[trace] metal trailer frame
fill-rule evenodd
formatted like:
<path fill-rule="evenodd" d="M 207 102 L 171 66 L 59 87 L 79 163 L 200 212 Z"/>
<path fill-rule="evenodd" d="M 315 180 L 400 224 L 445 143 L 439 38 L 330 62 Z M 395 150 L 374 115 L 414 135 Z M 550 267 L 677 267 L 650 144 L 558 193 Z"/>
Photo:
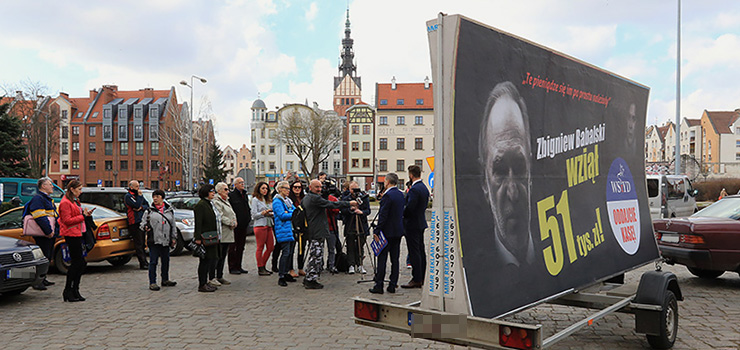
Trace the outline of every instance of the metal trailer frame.
<path fill-rule="evenodd" d="M 656 271 L 650 271 L 643 274 L 638 285 L 603 282 L 578 290 L 571 289 L 543 302 L 552 304 L 593 309 L 598 311 L 544 339 L 541 324 L 533 325 L 445 312 L 421 308 L 419 302 L 402 305 L 359 297 L 353 298 L 355 309 L 353 319 L 356 324 L 409 334 L 410 336 L 459 345 L 487 349 L 545 349 L 579 330 L 608 315 L 617 312 L 635 314 L 635 332 L 646 335 L 649 344 L 655 349 L 667 349 L 672 347 L 676 339 L 678 323 L 678 307 L 677 300 L 684 300 L 674 274 L 660 270 L 660 265 L 656 263 Z M 529 345 L 509 346 L 504 338 L 517 332 L 529 338 Z"/>

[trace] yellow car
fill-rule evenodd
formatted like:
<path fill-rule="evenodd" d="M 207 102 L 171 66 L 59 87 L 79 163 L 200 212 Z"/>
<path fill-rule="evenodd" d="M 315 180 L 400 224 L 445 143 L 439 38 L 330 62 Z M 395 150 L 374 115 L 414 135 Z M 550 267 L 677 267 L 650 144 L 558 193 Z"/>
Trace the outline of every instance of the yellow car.
<path fill-rule="evenodd" d="M 129 234 L 127 221 L 126 217 L 114 211 L 100 206 L 83 203 L 82 206 L 86 208 L 95 208 L 92 215 L 95 223 L 98 227 L 95 231 L 97 242 L 92 250 L 87 253 L 86 262 L 96 262 L 106 260 L 114 266 L 124 265 L 130 261 L 135 251 L 133 242 Z M 23 240 L 35 243 L 33 237 L 22 235 L 22 221 L 23 207 L 18 207 L 0 214 L 0 236 L 4 236 Z M 70 264 L 70 260 L 67 247 L 63 237 L 56 239 L 51 264 L 61 273 L 65 275 Z"/>

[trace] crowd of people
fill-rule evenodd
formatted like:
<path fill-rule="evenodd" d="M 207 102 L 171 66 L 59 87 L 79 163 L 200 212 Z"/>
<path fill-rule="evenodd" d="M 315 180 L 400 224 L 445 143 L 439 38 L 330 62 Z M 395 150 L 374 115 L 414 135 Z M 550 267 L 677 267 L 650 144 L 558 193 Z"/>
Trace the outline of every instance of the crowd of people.
<path fill-rule="evenodd" d="M 381 197 L 376 226 L 369 223 L 370 207 L 368 197 L 355 181 L 348 182 L 340 192 L 323 172 L 306 186 L 292 173 L 276 184 L 272 193 L 267 182 L 257 182 L 249 199 L 243 178 L 236 177 L 230 190 L 227 183 L 205 184 L 198 189 L 199 202 L 194 206 L 195 228 L 192 248 L 199 259 L 197 270 L 199 292 L 215 292 L 220 286 L 232 284 L 223 275 L 228 264 L 229 275 L 248 274 L 242 262 L 248 227 L 252 224 L 256 243 L 255 258 L 259 276 L 278 275 L 278 285 L 285 287 L 302 275 L 305 289 L 322 289 L 319 277 L 321 272 L 339 273 L 337 257 L 346 245 L 345 273 L 368 273 L 363 265 L 368 236 L 372 234 L 374 240 L 387 243 L 378 254 L 378 262 L 371 293 L 383 293 L 387 260 L 391 256 L 391 273 L 387 291 L 393 293 L 398 285 L 400 241 L 405 236 L 409 254 L 407 260 L 412 269 L 412 279 L 402 288 L 421 288 L 426 263 L 422 233 L 426 227 L 425 211 L 430 194 L 420 179 L 421 169 L 414 164 L 408 168 L 410 181 L 405 195 L 397 188 L 399 176 L 390 172 L 385 178 L 385 191 Z M 71 261 L 62 300 L 70 302 L 85 301 L 79 292 L 80 280 L 86 265 L 84 257 L 86 231 L 95 229 L 91 209 L 82 208 L 79 199 L 83 184 L 76 180 L 68 182 L 64 196 L 57 209 L 49 195 L 53 192 L 52 180 L 46 177 L 38 180 L 38 193 L 25 207 L 23 216 L 30 215 L 47 236 L 33 237 L 50 262 L 55 238 L 61 235 L 67 244 Z M 156 291 L 177 285 L 169 276 L 169 247 L 176 245 L 177 233 L 173 209 L 165 200 L 164 190 L 154 190 L 151 205 L 143 197 L 137 180 L 132 180 L 124 198 L 128 223 L 140 269 L 148 270 L 149 290 Z M 45 270 L 33 288 L 44 289 L 54 283 L 47 280 Z M 343 222 L 344 245 L 340 237 L 339 220 Z M 324 265 L 324 247 L 329 252 Z M 160 271 L 160 284 L 157 283 L 157 266 Z M 271 256 L 273 266 L 266 268 Z M 144 248 L 148 246 L 148 260 Z"/>

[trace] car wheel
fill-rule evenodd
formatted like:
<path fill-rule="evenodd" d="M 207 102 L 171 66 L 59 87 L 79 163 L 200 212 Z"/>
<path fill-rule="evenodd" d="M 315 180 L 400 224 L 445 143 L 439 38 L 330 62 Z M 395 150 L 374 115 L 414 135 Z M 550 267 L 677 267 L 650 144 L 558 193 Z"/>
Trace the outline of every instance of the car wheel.
<path fill-rule="evenodd" d="M 71 262 L 65 262 L 63 258 L 63 248 L 67 246 L 64 244 L 60 244 L 57 248 L 55 252 L 53 260 L 54 260 L 54 266 L 60 274 L 66 275 L 68 270 L 71 265 Z"/>
<path fill-rule="evenodd" d="M 180 230 L 178 228 L 177 233 L 176 245 L 174 247 L 170 246 L 170 252 L 169 252 L 171 256 L 175 256 L 181 254 L 184 248 L 185 244 L 184 240 L 182 237 Z"/>
<path fill-rule="evenodd" d="M 678 307 L 677 300 L 673 292 L 669 290 L 667 290 L 664 297 L 660 319 L 660 335 L 646 335 L 647 340 L 651 347 L 657 349 L 670 349 L 674 343 L 677 335 L 679 318 L 678 315 Z"/>
<path fill-rule="evenodd" d="M 714 279 L 720 276 L 724 273 L 724 271 L 720 271 L 704 269 L 691 267 L 687 267 L 688 270 L 694 275 L 700 278 L 705 279 Z"/>
<path fill-rule="evenodd" d="M 6 296 L 18 295 L 25 291 L 28 287 L 28 286 L 21 288 L 4 292 L 1 293 Z"/>
<path fill-rule="evenodd" d="M 113 266 L 122 266 L 126 264 L 132 260 L 133 255 L 127 255 L 123 256 L 119 256 L 106 259 L 106 261 L 112 265 Z"/>

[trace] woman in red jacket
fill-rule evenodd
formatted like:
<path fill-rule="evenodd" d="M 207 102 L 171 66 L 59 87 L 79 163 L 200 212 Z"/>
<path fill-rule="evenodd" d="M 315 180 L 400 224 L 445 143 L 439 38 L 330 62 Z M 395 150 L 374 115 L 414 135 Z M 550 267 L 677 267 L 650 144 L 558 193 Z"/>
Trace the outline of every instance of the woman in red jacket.
<path fill-rule="evenodd" d="M 86 264 L 83 254 L 83 242 L 82 233 L 86 231 L 85 222 L 85 216 L 91 216 L 92 210 L 82 208 L 79 201 L 79 196 L 82 191 L 82 184 L 77 180 L 73 180 L 68 183 L 66 192 L 59 206 L 59 217 L 60 235 L 64 237 L 69 253 L 71 260 L 71 265 L 67 272 L 65 288 L 63 294 L 64 301 L 76 302 L 86 300 L 79 294 L 79 287 L 81 276 Z"/>

